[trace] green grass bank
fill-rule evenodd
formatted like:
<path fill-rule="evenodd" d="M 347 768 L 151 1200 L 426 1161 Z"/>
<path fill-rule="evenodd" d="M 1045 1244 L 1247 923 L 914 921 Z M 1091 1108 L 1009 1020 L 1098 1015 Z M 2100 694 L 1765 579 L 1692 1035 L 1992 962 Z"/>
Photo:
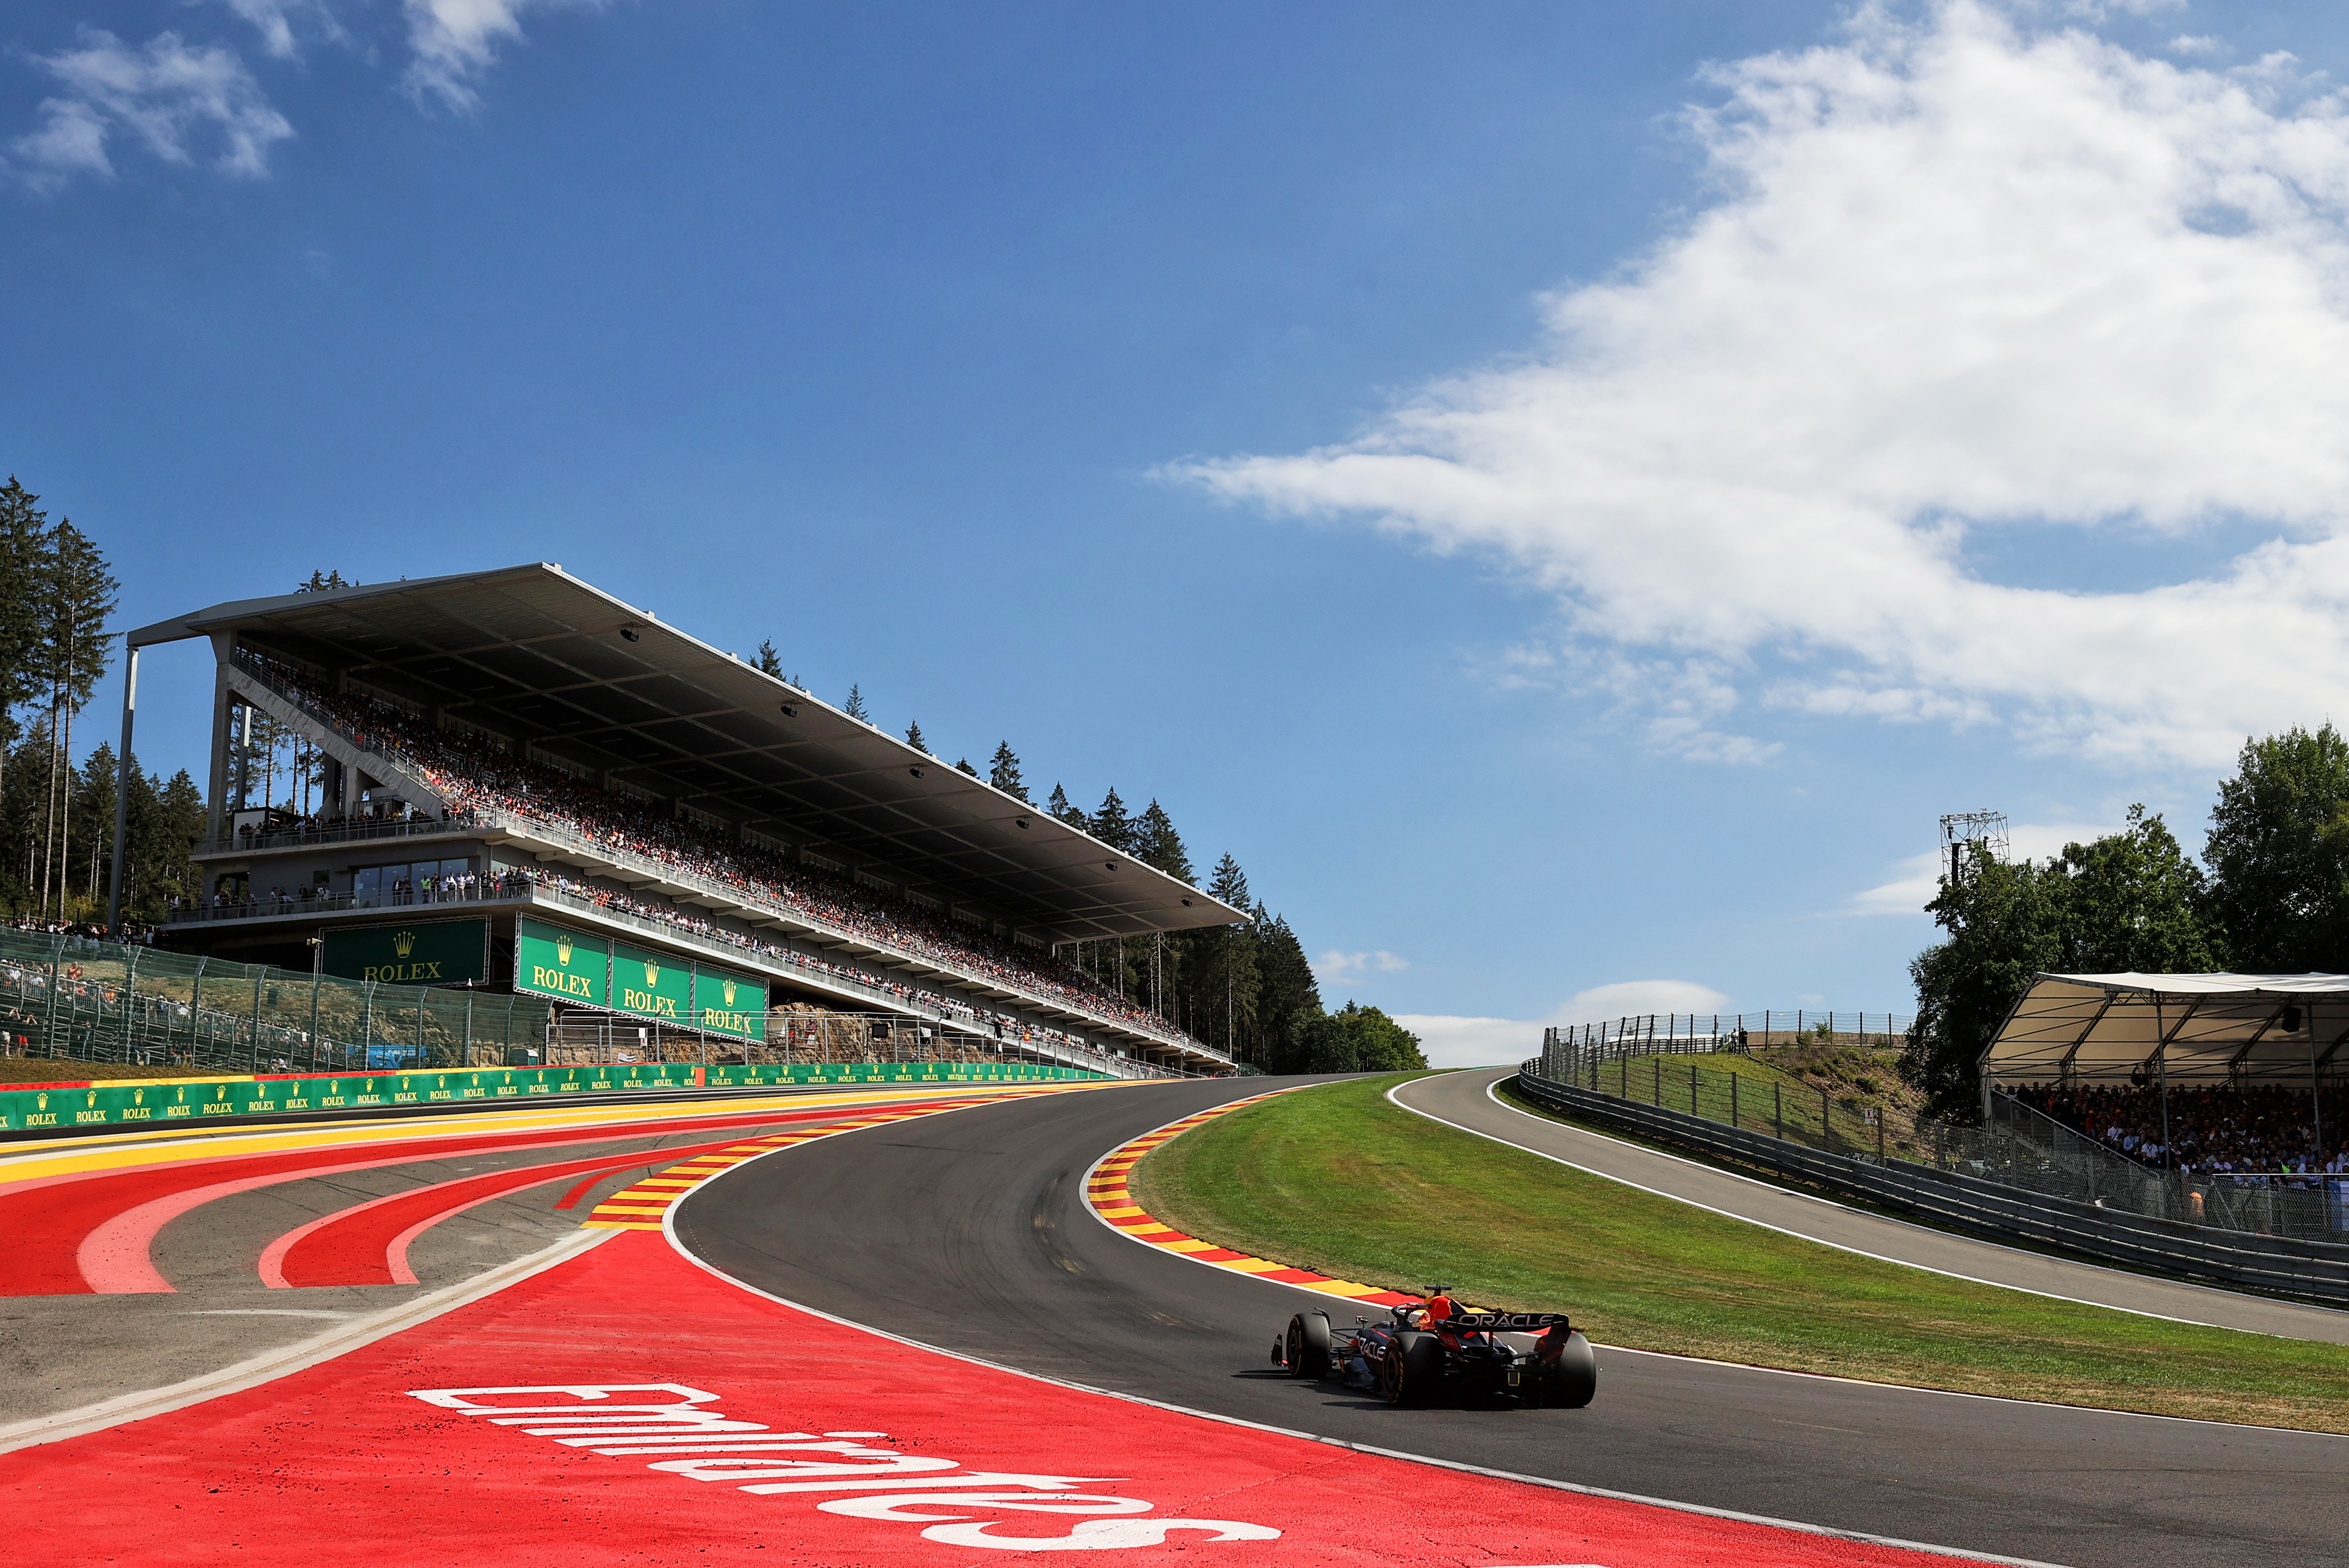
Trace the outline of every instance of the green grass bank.
<path fill-rule="evenodd" d="M 1168 1225 L 1235 1249 L 1388 1288 L 1416 1291 L 1438 1280 L 1480 1305 L 1568 1312 L 1598 1343 L 1897 1384 L 2158 1414 L 2349 1434 L 2349 1347 L 2185 1325 L 1965 1282 L 1799 1241 L 1579 1172 L 1402 1112 L 1382 1097 L 1404 1075 L 1295 1091 L 1230 1114 L 1159 1147 L 1135 1168 L 1131 1185 L 1140 1204 Z"/>

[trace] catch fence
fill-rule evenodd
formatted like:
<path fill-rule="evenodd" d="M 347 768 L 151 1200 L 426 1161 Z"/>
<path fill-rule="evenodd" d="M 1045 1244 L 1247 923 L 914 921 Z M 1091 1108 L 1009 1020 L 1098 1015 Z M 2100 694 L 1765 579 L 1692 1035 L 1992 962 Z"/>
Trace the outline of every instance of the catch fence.
<path fill-rule="evenodd" d="M 0 929 L 0 1032 L 9 1054 L 129 1065 L 242 1074 L 467 1066 L 500 1063 L 543 1041 L 554 1009 L 531 997 L 348 980 L 76 936 Z"/>

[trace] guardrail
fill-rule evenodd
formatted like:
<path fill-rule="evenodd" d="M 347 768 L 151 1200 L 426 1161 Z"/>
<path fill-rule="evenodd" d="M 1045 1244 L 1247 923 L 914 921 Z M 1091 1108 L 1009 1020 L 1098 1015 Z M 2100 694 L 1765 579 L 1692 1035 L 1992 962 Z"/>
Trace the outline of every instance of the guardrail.
<path fill-rule="evenodd" d="M 1537 1058 L 1523 1064 L 1514 1082 L 1528 1099 L 1559 1111 L 1885 1205 L 1889 1208 L 1993 1239 L 2028 1241 L 2106 1262 L 2262 1291 L 2336 1307 L 2349 1305 L 2349 1244 L 2230 1231 L 2044 1195 L 1986 1177 L 1850 1147 L 1839 1153 L 1695 1115 L 1547 1078 Z"/>

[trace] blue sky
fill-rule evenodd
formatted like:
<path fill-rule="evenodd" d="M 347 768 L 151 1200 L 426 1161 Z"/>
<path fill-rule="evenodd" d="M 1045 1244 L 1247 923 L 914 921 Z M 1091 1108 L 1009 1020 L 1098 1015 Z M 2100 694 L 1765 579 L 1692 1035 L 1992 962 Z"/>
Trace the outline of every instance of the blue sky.
<path fill-rule="evenodd" d="M 0 22 L 0 462 L 101 541 L 122 576 L 124 624 L 291 586 L 316 566 L 371 581 L 548 558 L 725 647 L 772 639 L 807 685 L 978 762 L 1008 737 L 1037 787 L 1164 801 L 1203 867 L 1228 849 L 1325 965 L 1325 989 L 1416 1018 L 1455 1055 L 1502 1056 L 1538 1022 L 1650 1006 L 1906 1008 L 1921 866 L 1942 811 L 2002 808 L 2040 853 L 2147 800 L 2198 845 L 2212 787 L 2244 733 L 2344 715 L 2349 164 L 2349 24 L 2336 5 L 1718 4 L 950 8 L 357 0 L 28 4 Z M 192 646 L 149 658 L 141 760 L 198 767 L 209 671 Z"/>

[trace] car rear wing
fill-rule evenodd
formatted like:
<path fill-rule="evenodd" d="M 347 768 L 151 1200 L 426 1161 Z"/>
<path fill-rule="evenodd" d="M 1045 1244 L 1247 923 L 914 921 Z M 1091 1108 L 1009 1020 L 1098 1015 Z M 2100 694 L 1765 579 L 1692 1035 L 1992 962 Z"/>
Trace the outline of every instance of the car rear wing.
<path fill-rule="evenodd" d="M 1460 1312 L 1443 1321 L 1442 1326 L 1459 1332 L 1529 1332 L 1570 1326 L 1568 1316 L 1560 1314 L 1486 1312 Z"/>

